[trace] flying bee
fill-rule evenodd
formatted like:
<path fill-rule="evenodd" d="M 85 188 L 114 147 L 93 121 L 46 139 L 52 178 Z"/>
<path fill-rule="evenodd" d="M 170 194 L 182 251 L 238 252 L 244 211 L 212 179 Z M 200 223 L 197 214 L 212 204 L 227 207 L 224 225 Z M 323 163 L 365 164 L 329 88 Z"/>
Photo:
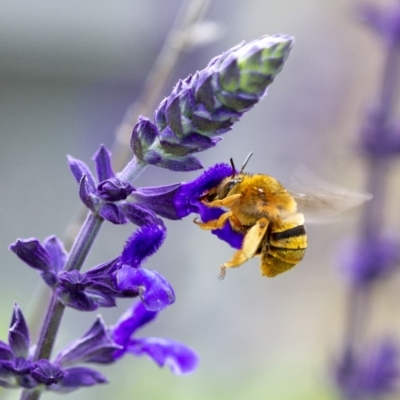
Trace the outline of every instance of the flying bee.
<path fill-rule="evenodd" d="M 310 215 L 310 221 L 314 218 L 330 218 L 341 212 L 359 205 L 370 198 L 370 195 L 351 192 L 329 186 L 315 178 L 311 186 L 311 180 L 308 176 L 308 188 L 301 192 L 286 190 L 284 186 L 271 176 L 263 174 L 256 174 L 244 173 L 244 169 L 252 154 L 251 152 L 246 159 L 239 173 L 226 178 L 216 187 L 211 189 L 200 198 L 205 206 L 221 208 L 226 210 L 219 218 L 206 222 L 193 221 L 203 229 L 208 230 L 222 229 L 228 222 L 234 231 L 243 234 L 243 241 L 241 247 L 230 260 L 222 265 L 219 278 L 223 280 L 227 268 L 233 268 L 238 267 L 255 256 L 261 256 L 260 270 L 262 276 L 273 277 L 292 268 L 302 260 L 305 254 L 307 246 L 307 237 L 304 221 Z M 231 158 L 232 170 L 236 170 Z M 305 180 L 299 175 L 298 180 Z"/>

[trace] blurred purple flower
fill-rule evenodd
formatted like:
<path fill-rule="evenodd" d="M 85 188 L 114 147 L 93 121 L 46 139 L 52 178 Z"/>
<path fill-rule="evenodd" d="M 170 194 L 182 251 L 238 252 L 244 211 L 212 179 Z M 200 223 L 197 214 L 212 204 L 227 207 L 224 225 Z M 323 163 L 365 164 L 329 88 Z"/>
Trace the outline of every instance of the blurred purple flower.
<path fill-rule="evenodd" d="M 368 284 L 391 275 L 392 272 L 399 266 L 400 256 L 400 247 L 397 241 L 388 237 L 382 237 L 378 239 L 367 242 L 365 241 L 347 239 L 341 246 L 342 250 L 339 254 L 341 259 L 340 264 L 341 271 L 351 284 L 356 286 Z"/>
<path fill-rule="evenodd" d="M 360 19 L 367 24 L 379 34 L 388 42 L 396 44 L 400 43 L 400 4 L 395 1 L 386 7 L 382 8 L 373 4 L 360 4 L 357 8 L 358 14 Z"/>
<path fill-rule="evenodd" d="M 399 355 L 398 346 L 394 344 L 391 340 L 385 340 L 376 344 L 357 356 L 346 350 L 335 367 L 335 377 L 337 385 L 346 398 L 353 400 L 374 399 L 385 395 L 398 393 L 400 373 L 399 364 Z"/>

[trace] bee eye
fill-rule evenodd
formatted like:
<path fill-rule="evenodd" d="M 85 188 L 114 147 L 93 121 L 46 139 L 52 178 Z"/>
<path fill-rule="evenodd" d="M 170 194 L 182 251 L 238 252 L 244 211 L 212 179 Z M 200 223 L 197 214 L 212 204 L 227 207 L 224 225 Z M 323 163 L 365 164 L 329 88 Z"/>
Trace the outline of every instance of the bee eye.
<path fill-rule="evenodd" d="M 219 189 L 218 194 L 219 199 L 222 199 L 226 197 L 231 189 L 238 183 L 238 180 L 236 179 L 232 179 L 227 182 Z"/>

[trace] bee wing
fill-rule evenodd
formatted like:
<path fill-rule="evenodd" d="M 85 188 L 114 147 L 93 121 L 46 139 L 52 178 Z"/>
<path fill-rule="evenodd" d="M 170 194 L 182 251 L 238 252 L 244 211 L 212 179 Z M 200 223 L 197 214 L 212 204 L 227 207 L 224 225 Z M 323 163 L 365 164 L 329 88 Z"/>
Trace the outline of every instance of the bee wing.
<path fill-rule="evenodd" d="M 372 198 L 371 194 L 351 191 L 328 183 L 317 177 L 310 171 L 304 167 L 300 167 L 293 176 L 289 185 L 290 189 L 288 191 L 293 197 L 297 203 L 299 212 L 304 214 L 306 223 L 321 223 L 332 222 L 337 216 L 346 211 L 357 207 Z"/>

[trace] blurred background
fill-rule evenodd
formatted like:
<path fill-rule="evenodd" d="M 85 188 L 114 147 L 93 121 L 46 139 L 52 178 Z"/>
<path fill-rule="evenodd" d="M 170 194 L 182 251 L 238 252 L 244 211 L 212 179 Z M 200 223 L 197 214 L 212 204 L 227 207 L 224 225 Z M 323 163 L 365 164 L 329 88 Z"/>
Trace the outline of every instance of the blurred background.
<path fill-rule="evenodd" d="M 0 339 L 6 340 L 13 302 L 17 301 L 30 321 L 38 326 L 42 317 L 33 313 L 45 288 L 34 270 L 27 268 L 7 248 L 17 238 L 37 237 L 42 240 L 52 234 L 63 237 L 67 225 L 77 214 L 80 207 L 78 188 L 67 166 L 66 153 L 92 165 L 91 158 L 101 142 L 110 147 L 114 140 L 114 134 L 127 108 L 137 97 L 181 5 L 182 0 L 50 1 L 0 0 L 0 247 L 1 259 L 0 290 Z M 116 365 L 100 369 L 112 383 L 68 395 L 70 399 L 221 399 L 239 400 L 336 399 L 328 372 L 342 341 L 347 291 L 337 264 L 339 243 L 357 232 L 359 212 L 353 212 L 331 225 L 308 226 L 309 246 L 305 260 L 293 270 L 274 279 L 261 278 L 258 269 L 259 259 L 253 259 L 241 268 L 228 272 L 225 281 L 216 280 L 220 265 L 232 256 L 233 250 L 210 234 L 197 228 L 190 217 L 178 222 L 166 221 L 169 236 L 160 251 L 145 266 L 157 270 L 171 282 L 177 294 L 177 303 L 160 314 L 158 321 L 142 330 L 139 334 L 173 338 L 195 348 L 202 357 L 198 371 L 189 376 L 177 377 L 146 359 L 127 357 Z M 361 118 L 379 85 L 383 53 L 380 41 L 356 20 L 353 1 L 286 0 L 254 1 L 214 0 L 205 17 L 217 23 L 222 36 L 217 40 L 183 55 L 161 99 L 168 94 L 177 80 L 205 67 L 211 58 L 243 40 L 251 40 L 267 33 L 286 33 L 295 36 L 296 44 L 283 70 L 269 90 L 268 96 L 242 119 L 217 147 L 199 155 L 206 167 L 233 158 L 239 166 L 250 151 L 255 152 L 246 170 L 270 174 L 286 184 L 297 166 L 304 165 L 328 181 L 353 190 L 362 190 L 364 181 L 363 163 L 356 147 Z M 400 329 L 398 286 L 400 282 L 398 276 L 374 292 L 373 317 L 366 336 L 389 332 L 398 338 Z M 134 226 L 116 227 L 106 223 L 85 267 L 89 268 L 118 255 Z M 57 349 L 87 331 L 95 315 L 67 310 L 57 342 Z M 149 167 L 134 186 L 158 185 L 193 179 L 198 173 L 176 173 Z M 400 216 L 395 206 L 400 189 L 393 177 L 386 213 L 389 230 L 398 230 Z M 129 303 L 120 301 L 118 309 L 100 310 L 107 323 L 113 324 Z M 18 398 L 18 392 L 1 393 L 7 399 Z M 46 394 L 48 400 L 58 397 L 54 394 Z M 389 2 L 374 0 L 375 5 Z"/>

